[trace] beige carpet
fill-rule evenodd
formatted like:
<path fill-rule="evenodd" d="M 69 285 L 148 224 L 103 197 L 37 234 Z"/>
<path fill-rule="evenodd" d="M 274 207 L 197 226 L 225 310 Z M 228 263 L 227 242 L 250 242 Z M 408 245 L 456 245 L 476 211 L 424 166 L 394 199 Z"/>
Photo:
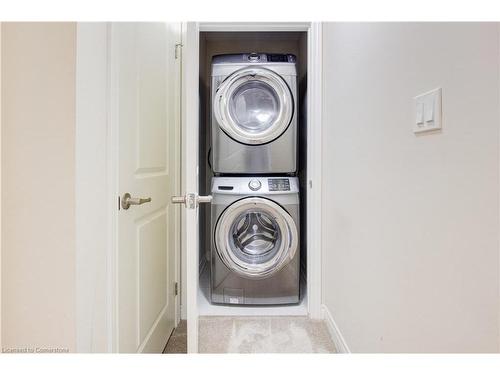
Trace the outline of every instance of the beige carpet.
<path fill-rule="evenodd" d="M 187 324 L 186 320 L 181 320 L 177 327 L 175 328 L 168 341 L 163 353 L 170 354 L 187 354 Z"/>
<path fill-rule="evenodd" d="M 199 317 L 199 353 L 335 353 L 336 351 L 324 321 L 312 320 L 306 317 L 282 317 L 278 316 L 268 317 Z"/>

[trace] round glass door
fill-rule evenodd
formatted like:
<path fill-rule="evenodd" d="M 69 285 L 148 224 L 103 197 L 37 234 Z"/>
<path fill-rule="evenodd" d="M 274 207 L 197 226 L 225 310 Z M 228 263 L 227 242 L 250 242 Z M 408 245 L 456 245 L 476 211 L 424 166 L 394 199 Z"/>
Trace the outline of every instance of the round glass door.
<path fill-rule="evenodd" d="M 290 123 L 293 113 L 293 100 L 288 86 L 280 76 L 270 70 L 261 68 L 245 68 L 236 72 L 223 82 L 217 92 L 214 102 L 214 113 L 221 129 L 234 139 L 242 143 L 255 145 L 267 143 L 279 137 L 287 128 Z"/>
<path fill-rule="evenodd" d="M 219 219 L 215 232 L 215 242 L 218 255 L 228 268 L 242 276 L 250 278 L 261 278 L 269 276 L 278 271 L 292 259 L 297 249 L 297 230 L 292 218 L 285 210 L 275 203 L 265 198 L 251 197 L 236 202 L 225 210 Z"/>
<path fill-rule="evenodd" d="M 229 112 L 236 125 L 247 131 L 254 133 L 261 133 L 268 129 L 276 120 L 278 116 L 280 108 L 280 104 L 278 96 L 275 90 L 269 85 L 261 81 L 254 80 L 245 83 L 239 86 L 233 93 L 229 101 Z"/>

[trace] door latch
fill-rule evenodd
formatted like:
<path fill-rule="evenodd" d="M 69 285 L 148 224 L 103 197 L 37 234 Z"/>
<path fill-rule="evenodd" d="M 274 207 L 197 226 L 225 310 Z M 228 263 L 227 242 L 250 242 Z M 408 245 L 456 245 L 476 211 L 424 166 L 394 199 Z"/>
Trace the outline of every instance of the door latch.
<path fill-rule="evenodd" d="M 211 195 L 203 196 L 199 196 L 198 194 L 194 193 L 188 193 L 183 196 L 172 196 L 171 201 L 172 203 L 177 204 L 184 204 L 186 208 L 191 209 L 196 209 L 199 205 L 199 203 L 209 203 L 213 200 Z"/>

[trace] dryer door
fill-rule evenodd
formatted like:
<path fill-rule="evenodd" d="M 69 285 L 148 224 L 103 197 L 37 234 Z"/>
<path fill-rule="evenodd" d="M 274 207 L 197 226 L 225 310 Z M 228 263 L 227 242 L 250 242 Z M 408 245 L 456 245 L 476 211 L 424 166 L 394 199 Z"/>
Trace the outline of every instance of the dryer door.
<path fill-rule="evenodd" d="M 290 90 L 287 84 L 279 75 L 272 71 L 264 68 L 244 68 L 235 72 L 224 81 L 216 92 L 213 104 L 214 113 L 220 127 L 226 134 L 238 142 L 250 145 L 258 145 L 268 143 L 279 137 L 288 127 L 292 119 L 294 108 L 294 101 Z"/>
<path fill-rule="evenodd" d="M 298 232 L 294 220 L 282 207 L 269 199 L 257 197 L 248 197 L 235 202 L 227 208 L 220 216 L 216 226 L 214 236 L 216 250 L 220 258 L 229 269 L 246 278 L 265 278 L 277 272 L 293 258 L 298 248 Z"/>

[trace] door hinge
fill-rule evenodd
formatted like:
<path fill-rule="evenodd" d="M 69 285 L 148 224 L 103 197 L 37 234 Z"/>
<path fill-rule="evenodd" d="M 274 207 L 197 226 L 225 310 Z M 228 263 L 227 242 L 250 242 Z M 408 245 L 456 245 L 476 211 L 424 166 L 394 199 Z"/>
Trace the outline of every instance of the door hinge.
<path fill-rule="evenodd" d="M 176 43 L 175 46 L 175 59 L 178 59 L 181 55 L 181 49 L 183 45 L 182 43 Z"/>
<path fill-rule="evenodd" d="M 175 282 L 174 287 L 174 295 L 177 296 L 179 291 L 178 284 L 178 282 Z"/>

